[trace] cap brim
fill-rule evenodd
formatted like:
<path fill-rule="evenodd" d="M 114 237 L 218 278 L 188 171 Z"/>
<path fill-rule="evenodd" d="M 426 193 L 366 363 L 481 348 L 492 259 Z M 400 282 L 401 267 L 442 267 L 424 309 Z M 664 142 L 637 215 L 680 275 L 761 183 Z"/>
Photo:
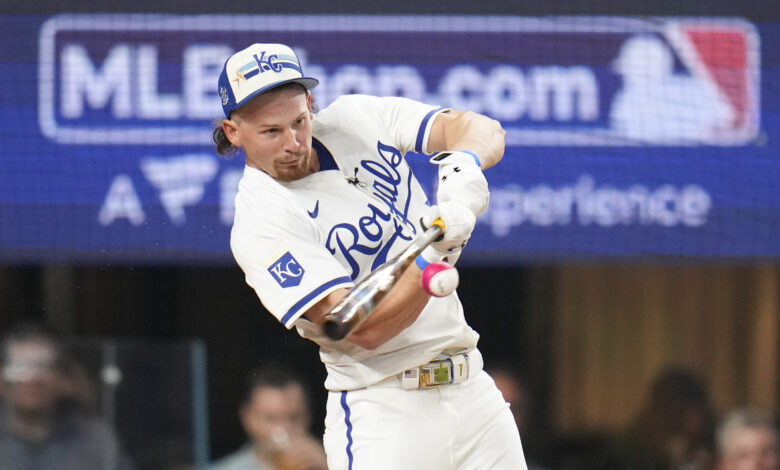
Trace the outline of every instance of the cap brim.
<path fill-rule="evenodd" d="M 303 77 L 301 78 L 297 78 L 281 81 L 255 91 L 246 97 L 234 107 L 230 111 L 231 113 L 243 106 L 259 95 L 263 93 L 283 85 L 291 83 L 300 83 L 306 90 L 310 90 L 318 85 L 319 81 L 317 79 L 309 77 Z"/>

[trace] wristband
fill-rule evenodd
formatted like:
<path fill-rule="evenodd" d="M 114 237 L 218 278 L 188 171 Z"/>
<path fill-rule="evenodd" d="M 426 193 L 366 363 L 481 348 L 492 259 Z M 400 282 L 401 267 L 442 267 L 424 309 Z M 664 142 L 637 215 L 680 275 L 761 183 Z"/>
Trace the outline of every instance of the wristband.
<path fill-rule="evenodd" d="M 477 156 L 472 152 L 463 150 L 459 152 L 465 153 L 472 156 L 474 160 L 476 165 L 481 168 L 481 163 Z"/>
<path fill-rule="evenodd" d="M 431 246 L 427 246 L 415 259 L 415 263 L 422 271 L 430 264 L 440 261 L 444 259 L 445 255 L 440 252 Z"/>
<path fill-rule="evenodd" d="M 415 263 L 421 271 L 425 269 L 431 263 L 424 259 L 421 253 L 420 255 L 416 256 Z"/>

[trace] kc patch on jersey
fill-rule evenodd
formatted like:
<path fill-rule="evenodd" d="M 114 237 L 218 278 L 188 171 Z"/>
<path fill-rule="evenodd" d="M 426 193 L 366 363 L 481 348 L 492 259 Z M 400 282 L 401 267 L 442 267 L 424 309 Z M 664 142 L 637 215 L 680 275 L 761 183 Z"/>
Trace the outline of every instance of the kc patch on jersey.
<path fill-rule="evenodd" d="M 268 268 L 268 271 L 282 288 L 292 287 L 297 286 L 301 283 L 305 270 L 288 250 Z"/>

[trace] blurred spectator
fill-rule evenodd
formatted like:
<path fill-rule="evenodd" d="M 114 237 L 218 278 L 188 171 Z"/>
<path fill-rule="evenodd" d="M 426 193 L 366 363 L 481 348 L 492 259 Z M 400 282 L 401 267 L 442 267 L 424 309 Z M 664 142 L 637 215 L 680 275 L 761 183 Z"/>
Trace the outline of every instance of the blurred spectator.
<path fill-rule="evenodd" d="M 654 382 L 646 404 L 620 444 L 616 462 L 611 464 L 614 468 L 627 468 L 641 470 L 697 470 L 714 468 L 714 438 L 715 416 L 707 388 L 702 380 L 694 371 L 679 367 L 673 367 L 663 371 Z"/>
<path fill-rule="evenodd" d="M 534 428 L 534 432 L 530 431 L 533 410 L 535 404 L 530 389 L 517 373 L 508 365 L 501 363 L 487 369 L 488 374 L 492 377 L 497 387 L 501 392 L 505 401 L 509 404 L 522 440 L 527 465 L 529 470 L 541 470 L 545 468 L 536 461 L 541 453 L 538 428 Z"/>
<path fill-rule="evenodd" d="M 309 432 L 310 416 L 307 394 L 303 383 L 288 370 L 281 368 L 269 368 L 257 371 L 250 376 L 245 398 L 240 409 L 241 423 L 251 441 L 241 449 L 216 463 L 211 470 L 327 470 L 327 463 L 321 439 L 315 439 Z"/>
<path fill-rule="evenodd" d="M 2 399 L 0 410 L 0 470 L 113 470 L 129 468 L 129 463 L 122 458 L 113 430 L 89 412 L 94 409 L 94 395 L 82 367 L 67 354 L 56 334 L 40 326 L 24 325 L 11 330 L 3 339 L 0 349 L 2 372 L 0 376 Z"/>
<path fill-rule="evenodd" d="M 778 430 L 769 415 L 759 410 L 743 409 L 732 412 L 721 421 L 717 431 L 717 440 L 719 455 L 719 470 L 780 470 L 780 455 Z"/>

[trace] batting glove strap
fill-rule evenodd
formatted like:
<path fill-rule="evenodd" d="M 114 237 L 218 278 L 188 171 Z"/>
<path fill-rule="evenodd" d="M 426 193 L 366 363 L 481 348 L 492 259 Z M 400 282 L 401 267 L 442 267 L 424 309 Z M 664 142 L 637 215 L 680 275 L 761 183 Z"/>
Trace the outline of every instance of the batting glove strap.
<path fill-rule="evenodd" d="M 438 180 L 437 203 L 455 202 L 470 209 L 475 216 L 482 214 L 488 206 L 490 196 L 487 182 L 481 169 L 477 158 L 472 152 L 443 152 L 433 157 L 429 160 L 438 165 Z M 441 154 L 446 156 L 436 160 Z"/>
<path fill-rule="evenodd" d="M 469 151 L 446 151 L 435 154 L 431 157 L 429 161 L 434 164 L 439 165 L 458 163 L 465 166 L 469 166 L 473 163 L 477 168 L 481 168 L 481 163 L 476 155 Z"/>

